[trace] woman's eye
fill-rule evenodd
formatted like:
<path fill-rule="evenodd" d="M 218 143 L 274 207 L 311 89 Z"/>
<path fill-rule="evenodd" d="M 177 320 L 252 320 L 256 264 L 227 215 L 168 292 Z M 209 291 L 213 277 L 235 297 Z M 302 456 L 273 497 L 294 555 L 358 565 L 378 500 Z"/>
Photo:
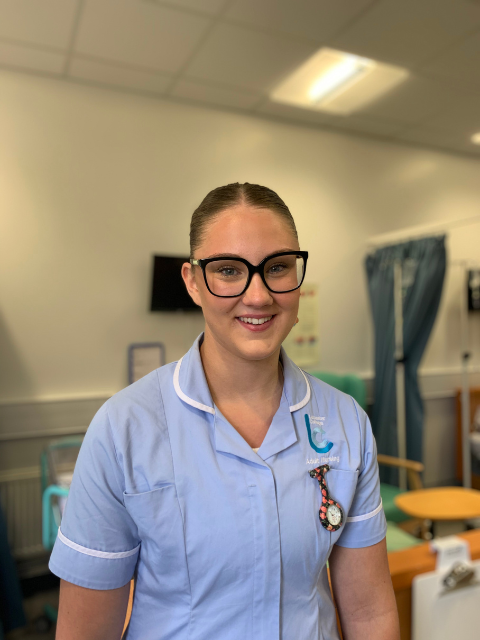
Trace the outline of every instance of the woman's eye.
<path fill-rule="evenodd" d="M 233 267 L 224 267 L 220 269 L 219 270 L 220 275 L 227 277 L 235 276 L 237 274 L 237 270 Z"/>
<path fill-rule="evenodd" d="M 282 263 L 277 263 L 277 264 L 270 266 L 268 270 L 268 273 L 274 275 L 280 274 L 287 269 L 287 265 L 286 265 Z"/>

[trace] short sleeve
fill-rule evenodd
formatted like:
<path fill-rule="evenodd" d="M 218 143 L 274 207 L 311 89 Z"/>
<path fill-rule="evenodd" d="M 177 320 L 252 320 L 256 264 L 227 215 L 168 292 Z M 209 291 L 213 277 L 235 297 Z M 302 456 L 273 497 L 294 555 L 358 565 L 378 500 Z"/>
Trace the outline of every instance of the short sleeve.
<path fill-rule="evenodd" d="M 368 417 L 364 411 L 354 402 L 360 429 L 360 440 L 363 444 L 362 461 L 357 482 L 355 493 L 342 534 L 336 544 L 340 546 L 351 548 L 359 548 L 374 545 L 385 538 L 387 529 L 386 521 L 382 506 L 380 491 L 380 482 L 378 469 L 376 444 Z"/>
<path fill-rule="evenodd" d="M 117 458 L 113 436 L 108 414 L 107 403 L 98 411 L 87 432 L 79 454 L 56 542 L 50 558 L 49 568 L 54 574 L 67 581 L 83 587 L 101 590 L 118 588 L 128 583 L 133 576 L 137 561 L 140 543 L 136 526 L 123 503 L 124 475 Z"/>

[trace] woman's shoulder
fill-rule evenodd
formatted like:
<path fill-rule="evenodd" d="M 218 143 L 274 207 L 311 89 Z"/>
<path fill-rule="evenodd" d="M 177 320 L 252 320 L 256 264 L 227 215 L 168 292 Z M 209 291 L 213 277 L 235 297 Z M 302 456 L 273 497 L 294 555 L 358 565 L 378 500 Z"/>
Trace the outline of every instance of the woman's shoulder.
<path fill-rule="evenodd" d="M 329 403 L 334 402 L 340 409 L 363 413 L 365 413 L 353 396 L 347 393 L 342 391 L 328 383 L 318 378 L 312 374 L 302 370 L 310 385 L 312 392 L 319 396 Z"/>
<path fill-rule="evenodd" d="M 114 408 L 120 410 L 137 406 L 147 406 L 152 403 L 155 403 L 155 399 L 165 390 L 165 385 L 169 382 L 172 384 L 174 372 L 177 362 L 173 362 L 156 369 L 116 393 L 107 400 L 106 405 L 110 408 Z"/>
<path fill-rule="evenodd" d="M 172 385 L 173 375 L 176 363 L 170 363 L 153 371 L 115 394 L 106 401 L 99 411 L 96 417 L 103 422 L 109 422 L 113 431 L 118 434 L 126 430 L 131 431 L 141 431 L 148 430 L 153 426 L 160 429 L 164 424 L 164 398 L 168 393 L 167 384 Z"/>

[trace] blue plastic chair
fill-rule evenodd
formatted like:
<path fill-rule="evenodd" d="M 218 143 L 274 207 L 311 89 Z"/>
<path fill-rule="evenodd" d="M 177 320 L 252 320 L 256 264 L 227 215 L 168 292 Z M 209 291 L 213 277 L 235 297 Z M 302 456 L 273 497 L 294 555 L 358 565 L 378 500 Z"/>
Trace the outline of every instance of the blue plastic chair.
<path fill-rule="evenodd" d="M 74 447 L 79 449 L 84 438 L 74 437 L 68 437 L 57 440 L 51 443 L 41 455 L 41 475 L 42 497 L 42 543 L 44 548 L 49 551 L 53 549 L 60 525 L 61 521 L 61 514 L 59 502 L 60 499 L 67 498 L 69 491 L 67 487 L 54 484 L 49 484 L 49 458 L 55 450 Z M 57 621 L 58 612 L 55 607 L 48 604 L 44 606 L 44 616 L 50 623 Z"/>

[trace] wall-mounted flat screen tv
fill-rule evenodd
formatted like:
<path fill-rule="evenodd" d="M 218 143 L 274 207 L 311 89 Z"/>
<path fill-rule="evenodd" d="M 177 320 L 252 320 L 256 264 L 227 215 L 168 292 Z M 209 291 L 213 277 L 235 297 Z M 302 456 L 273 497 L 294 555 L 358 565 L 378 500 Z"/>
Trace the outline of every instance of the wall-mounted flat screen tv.
<path fill-rule="evenodd" d="M 163 256 L 155 255 L 153 262 L 152 291 L 150 311 L 202 310 L 193 301 L 190 297 L 187 291 L 181 275 L 181 268 L 184 263 L 189 261 L 189 257 L 181 257 Z"/>

